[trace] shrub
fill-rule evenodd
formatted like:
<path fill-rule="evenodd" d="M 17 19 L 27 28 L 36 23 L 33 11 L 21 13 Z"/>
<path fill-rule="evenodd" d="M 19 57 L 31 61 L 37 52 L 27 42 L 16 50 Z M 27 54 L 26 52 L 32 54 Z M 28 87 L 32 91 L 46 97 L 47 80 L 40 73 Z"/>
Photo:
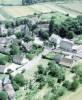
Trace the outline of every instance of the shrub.
<path fill-rule="evenodd" d="M 70 90 L 74 91 L 78 88 L 79 84 L 78 80 L 74 80 L 71 85 L 71 86 Z"/>
<path fill-rule="evenodd" d="M 34 56 L 34 54 L 31 54 L 27 53 L 26 55 L 26 59 L 27 58 L 30 60 L 32 60 Z"/>
<path fill-rule="evenodd" d="M 14 76 L 14 81 L 20 86 L 24 86 L 25 82 L 24 76 L 21 74 L 16 74 L 15 78 Z"/>

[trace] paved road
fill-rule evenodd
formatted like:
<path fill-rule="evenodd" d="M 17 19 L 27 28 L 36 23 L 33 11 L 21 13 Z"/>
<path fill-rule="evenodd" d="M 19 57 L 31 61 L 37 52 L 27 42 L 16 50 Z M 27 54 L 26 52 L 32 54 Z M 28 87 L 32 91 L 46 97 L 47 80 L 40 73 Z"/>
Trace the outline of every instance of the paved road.
<path fill-rule="evenodd" d="M 49 53 L 51 50 L 49 49 L 44 49 L 44 51 L 37 56 L 35 58 L 24 65 L 17 70 L 15 70 L 12 74 L 12 75 L 16 75 L 17 73 L 21 73 L 21 72 L 23 69 L 28 70 L 36 65 L 38 65 L 41 59 L 42 59 L 42 55 L 44 54 L 44 55 Z"/>

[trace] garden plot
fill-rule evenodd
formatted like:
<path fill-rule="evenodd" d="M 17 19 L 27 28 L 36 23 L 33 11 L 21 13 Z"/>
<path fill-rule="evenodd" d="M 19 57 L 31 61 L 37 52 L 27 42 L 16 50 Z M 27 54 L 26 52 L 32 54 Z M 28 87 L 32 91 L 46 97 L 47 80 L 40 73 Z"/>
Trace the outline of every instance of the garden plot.
<path fill-rule="evenodd" d="M 11 7 L 5 7 L 2 9 L 10 15 L 14 17 L 20 17 L 34 14 L 35 13 L 34 10 L 26 6 L 15 6 Z"/>

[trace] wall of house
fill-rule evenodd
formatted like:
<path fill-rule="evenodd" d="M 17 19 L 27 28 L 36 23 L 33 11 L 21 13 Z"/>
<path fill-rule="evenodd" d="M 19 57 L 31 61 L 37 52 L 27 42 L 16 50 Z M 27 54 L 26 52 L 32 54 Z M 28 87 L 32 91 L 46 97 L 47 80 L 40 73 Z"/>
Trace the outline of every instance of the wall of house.
<path fill-rule="evenodd" d="M 62 41 L 61 40 L 60 47 L 61 48 L 67 51 L 72 51 L 73 44 L 68 42 Z"/>

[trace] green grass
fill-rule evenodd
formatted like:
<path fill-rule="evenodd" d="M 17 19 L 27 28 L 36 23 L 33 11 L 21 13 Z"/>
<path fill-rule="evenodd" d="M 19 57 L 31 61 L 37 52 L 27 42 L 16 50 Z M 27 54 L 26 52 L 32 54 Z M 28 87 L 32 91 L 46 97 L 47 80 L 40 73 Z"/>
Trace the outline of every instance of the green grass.
<path fill-rule="evenodd" d="M 50 20 L 53 15 L 54 19 L 55 23 L 60 24 L 65 21 L 68 17 L 63 14 L 59 12 L 53 12 L 55 13 L 43 14 L 42 13 L 41 19 L 44 20 Z"/>
<path fill-rule="evenodd" d="M 5 64 L 8 62 L 9 62 L 9 56 L 4 54 L 0 53 L 0 64 L 4 65 Z"/>

